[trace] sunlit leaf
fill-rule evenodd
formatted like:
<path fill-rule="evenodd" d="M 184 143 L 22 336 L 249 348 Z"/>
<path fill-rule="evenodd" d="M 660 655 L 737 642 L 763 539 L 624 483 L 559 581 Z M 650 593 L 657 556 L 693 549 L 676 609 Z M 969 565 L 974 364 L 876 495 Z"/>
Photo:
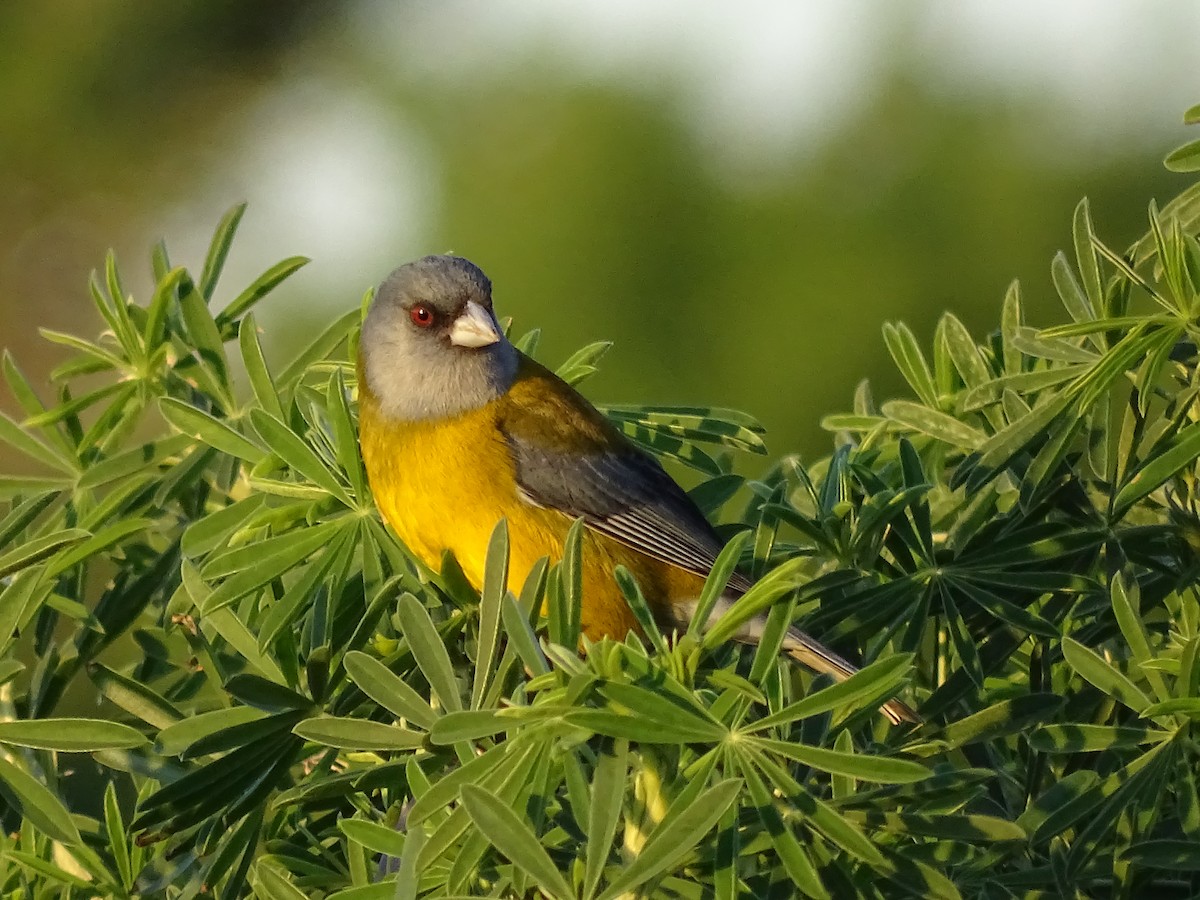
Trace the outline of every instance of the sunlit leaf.
<path fill-rule="evenodd" d="M 534 833 L 522 819 L 494 794 L 479 786 L 467 784 L 462 787 L 462 800 L 475 825 L 496 848 L 527 873 L 542 890 L 557 898 L 572 898 L 574 893 Z"/>
<path fill-rule="evenodd" d="M 293 732 L 305 739 L 333 747 L 358 750 L 405 750 L 419 748 L 426 741 L 423 734 L 389 724 L 356 719 L 329 717 L 318 717 L 304 720 L 294 727 Z"/>

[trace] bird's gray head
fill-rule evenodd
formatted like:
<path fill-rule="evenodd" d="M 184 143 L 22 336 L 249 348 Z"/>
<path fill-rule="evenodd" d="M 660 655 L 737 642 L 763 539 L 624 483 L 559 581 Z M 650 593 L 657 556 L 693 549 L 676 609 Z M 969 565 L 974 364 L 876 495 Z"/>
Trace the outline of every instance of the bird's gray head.
<path fill-rule="evenodd" d="M 491 282 L 476 265 L 458 256 L 427 256 L 396 269 L 379 286 L 363 326 L 360 349 L 363 376 L 385 415 L 396 420 L 410 421 L 449 416 L 482 406 L 507 391 L 515 375 L 519 355 L 500 329 L 492 309 Z"/>

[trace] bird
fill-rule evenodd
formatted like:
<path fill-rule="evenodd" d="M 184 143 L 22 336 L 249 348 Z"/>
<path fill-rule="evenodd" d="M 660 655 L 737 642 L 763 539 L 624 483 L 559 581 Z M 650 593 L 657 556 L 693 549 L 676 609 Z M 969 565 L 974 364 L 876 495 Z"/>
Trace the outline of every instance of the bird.
<path fill-rule="evenodd" d="M 657 620 L 669 627 L 685 627 L 723 543 L 712 524 L 655 457 L 636 445 L 575 389 L 513 345 L 496 319 L 490 279 L 472 261 L 453 255 L 429 255 L 398 267 L 378 286 L 362 326 L 357 363 L 360 446 L 371 490 L 383 518 L 415 556 L 436 572 L 446 551 L 452 552 L 468 581 L 478 590 L 483 583 L 486 552 L 492 532 L 502 518 L 507 523 L 510 550 L 509 589 L 517 593 L 525 576 L 542 558 L 560 561 L 569 528 L 582 518 L 582 632 L 590 639 L 623 638 L 640 628 L 612 573 L 622 565 L 634 575 Z M 783 651 L 813 670 L 845 681 L 857 667 L 794 626 L 786 634 Z M 717 613 L 750 589 L 752 580 L 736 570 L 725 585 Z M 917 713 L 894 698 L 880 709 L 893 724 L 921 722 Z M 766 618 L 749 621 L 737 639 L 754 643 Z"/>

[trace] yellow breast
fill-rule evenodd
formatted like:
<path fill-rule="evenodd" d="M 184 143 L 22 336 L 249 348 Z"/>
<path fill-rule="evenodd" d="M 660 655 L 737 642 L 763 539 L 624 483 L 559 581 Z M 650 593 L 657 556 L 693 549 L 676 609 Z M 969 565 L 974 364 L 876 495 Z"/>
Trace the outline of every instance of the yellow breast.
<path fill-rule="evenodd" d="M 505 440 L 496 423 L 495 403 L 444 421 L 398 422 L 387 419 L 367 391 L 360 399 L 360 438 L 364 460 L 377 506 L 403 543 L 429 567 L 438 571 L 444 550 L 452 551 L 471 584 L 478 589 L 482 584 L 487 546 L 495 526 L 502 518 L 507 520 L 510 540 L 509 590 L 518 593 L 531 567 L 543 556 L 557 563 L 572 519 L 559 511 L 536 507 L 519 497 L 514 465 Z M 583 539 L 583 631 L 593 639 L 607 635 L 619 638 L 638 627 L 611 574 L 617 564 L 624 565 L 634 573 L 651 605 L 661 609 L 696 598 L 701 578 L 650 559 L 620 543 L 588 530 Z"/>

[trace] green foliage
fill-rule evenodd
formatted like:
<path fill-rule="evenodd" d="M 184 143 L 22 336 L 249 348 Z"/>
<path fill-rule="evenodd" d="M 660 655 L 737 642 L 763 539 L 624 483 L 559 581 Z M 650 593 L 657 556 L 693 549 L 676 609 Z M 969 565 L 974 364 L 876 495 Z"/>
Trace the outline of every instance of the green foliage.
<path fill-rule="evenodd" d="M 0 478 L 1 795 L 5 817 L 0 886 L 6 896 L 414 897 L 464 895 L 576 897 L 663 896 L 1193 896 L 1200 887 L 1198 755 L 1193 722 L 1200 717 L 1200 510 L 1196 504 L 1200 189 L 1152 212 L 1149 234 L 1122 256 L 1096 238 L 1085 201 L 1074 216 L 1074 264 L 1060 254 L 1050 270 L 1070 322 L 1045 330 L 1026 325 L 1016 284 L 1005 299 L 999 331 L 979 343 L 947 313 L 928 356 L 904 325 L 885 327 L 886 344 L 917 399 L 875 404 L 864 384 L 851 412 L 825 421 L 841 435 L 835 454 L 810 466 L 786 457 L 753 482 L 732 473 L 730 451 L 763 448 L 754 420 L 725 410 L 610 407 L 610 417 L 649 450 L 701 474 L 696 500 L 729 521 L 730 543 L 699 603 L 710 610 L 723 575 L 738 560 L 762 580 L 709 627 L 662 635 L 629 573 L 615 573 L 647 636 L 580 644 L 578 530 L 560 564 L 531 571 L 519 596 L 507 593 L 508 535 L 498 523 L 479 595 L 449 557 L 438 574 L 418 566 L 383 526 L 370 498 L 356 443 L 354 354 L 361 308 L 339 319 L 276 374 L 260 349 L 252 308 L 303 261 L 279 263 L 214 315 L 210 306 L 241 209 L 222 221 L 198 281 L 155 249 L 156 291 L 146 308 L 131 302 L 112 256 L 90 288 L 107 330 L 97 342 L 47 332 L 76 353 L 55 372 L 56 398 L 46 406 L 6 354 L 2 372 L 26 419 L 0 418 L 0 439 L 46 466 L 47 475 Z M 867 664 L 841 685 L 800 672 L 776 653 L 792 618 Z M 892 730 L 874 710 L 900 689 L 916 698 L 927 724 Z M 772 610 L 760 648 L 730 645 L 739 623 L 756 610 Z M 606 345 L 592 345 L 564 365 L 573 381 L 589 375 Z M 79 693 L 101 702 L 105 720 L 66 714 Z M 68 775 L 83 752 L 100 774 L 87 788 Z"/>

